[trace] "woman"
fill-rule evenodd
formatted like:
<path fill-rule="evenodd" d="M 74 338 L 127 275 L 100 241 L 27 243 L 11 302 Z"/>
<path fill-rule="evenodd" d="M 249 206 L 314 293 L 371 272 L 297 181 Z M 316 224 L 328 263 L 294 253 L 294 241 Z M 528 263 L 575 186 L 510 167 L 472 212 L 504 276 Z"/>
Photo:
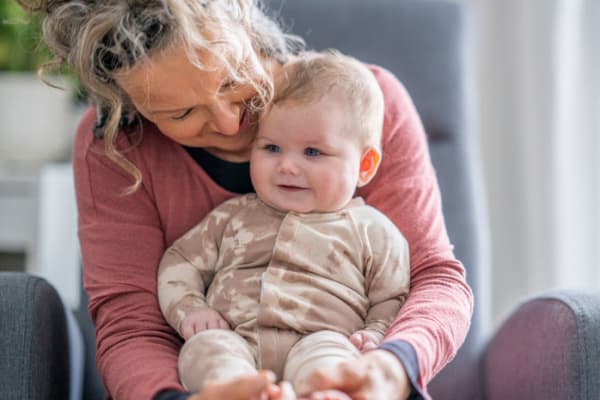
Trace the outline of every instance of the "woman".
<path fill-rule="evenodd" d="M 277 69 L 301 47 L 301 40 L 283 34 L 275 23 L 266 17 L 255 0 L 108 0 L 102 1 L 66 0 L 18 0 L 25 8 L 45 14 L 44 38 L 59 60 L 71 63 L 97 107 L 85 115 L 78 130 L 73 152 L 85 286 L 90 298 L 90 311 L 96 327 L 98 367 L 109 392 L 116 399 L 187 399 L 176 375 L 177 354 L 182 342 L 163 320 L 156 299 L 156 268 L 164 249 L 217 205 L 236 194 L 251 191 L 247 160 L 257 124 L 257 113 L 270 101 Z M 376 179 L 358 193 L 369 203 L 385 213 L 407 237 L 411 251 L 411 292 L 380 348 L 363 354 L 359 361 L 316 373 L 313 378 L 314 399 L 328 398 L 328 390 L 338 390 L 353 398 L 405 399 L 411 394 L 427 399 L 426 384 L 454 355 L 467 333 L 472 307 L 472 294 L 466 283 L 462 265 L 455 258 L 445 230 L 437 183 L 429 157 L 424 131 L 406 91 L 390 73 L 376 66 L 371 68 L 384 92 L 386 107 L 383 141 L 384 158 Z M 278 391 L 269 385 L 267 373 L 225 385 L 217 385 L 191 397 L 198 399 L 233 398 L 243 383 Z"/>

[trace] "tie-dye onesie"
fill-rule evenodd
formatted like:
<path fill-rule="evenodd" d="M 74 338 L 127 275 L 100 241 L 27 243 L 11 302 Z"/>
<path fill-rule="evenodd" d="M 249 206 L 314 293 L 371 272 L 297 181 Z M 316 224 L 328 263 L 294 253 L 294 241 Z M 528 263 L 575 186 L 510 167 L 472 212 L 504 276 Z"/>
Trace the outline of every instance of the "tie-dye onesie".
<path fill-rule="evenodd" d="M 158 271 L 158 292 L 160 307 L 168 323 L 181 334 L 180 326 L 186 315 L 199 308 L 209 307 L 219 312 L 231 326 L 232 331 L 217 329 L 201 331 L 188 340 L 181 351 L 179 359 L 180 379 L 190 391 L 200 389 L 206 380 L 231 377 L 264 368 L 274 370 L 280 378 L 293 382 L 298 390 L 304 376 L 314 368 L 358 356 L 358 352 L 348 339 L 351 334 L 362 329 L 371 330 L 381 337 L 394 319 L 408 292 L 410 270 L 408 245 L 403 235 L 389 219 L 359 198 L 354 198 L 347 207 L 336 212 L 320 213 L 283 212 L 266 205 L 253 193 L 228 200 L 215 209 L 199 224 L 186 233 L 165 252 Z"/>

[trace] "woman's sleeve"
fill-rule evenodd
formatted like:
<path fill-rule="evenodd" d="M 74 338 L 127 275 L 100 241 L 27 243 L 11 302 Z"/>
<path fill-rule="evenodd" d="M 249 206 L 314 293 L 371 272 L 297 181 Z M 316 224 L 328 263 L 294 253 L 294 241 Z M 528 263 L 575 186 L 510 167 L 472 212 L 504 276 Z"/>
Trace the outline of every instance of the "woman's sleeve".
<path fill-rule="evenodd" d="M 472 292 L 466 282 L 464 266 L 455 258 L 447 233 L 442 212 L 440 192 L 431 160 L 424 130 L 411 99 L 405 89 L 391 73 L 380 68 L 372 67 L 384 93 L 386 107 L 384 124 L 382 164 L 374 180 L 359 192 L 368 203 L 381 211 L 392 220 L 408 240 L 410 251 L 410 291 L 406 302 L 402 307 L 387 333 L 381 348 L 391 351 L 398 356 L 405 366 L 413 384 L 421 390 L 455 355 L 465 338 L 470 324 L 473 304 Z M 418 366 L 410 365 L 415 355 Z"/>
<path fill-rule="evenodd" d="M 168 389 L 183 391 L 177 376 L 177 359 L 180 340 L 161 315 L 157 300 L 156 283 L 157 266 L 165 248 L 165 243 L 158 214 L 148 188 L 143 186 L 132 195 L 122 195 L 123 190 L 130 186 L 133 182 L 126 172 L 102 155 L 103 142 L 93 143 L 92 130 L 95 120 L 95 113 L 90 110 L 84 117 L 79 127 L 74 147 L 73 161 L 79 218 L 79 237 L 82 251 L 84 286 L 90 298 L 89 309 L 96 328 L 97 344 L 97 364 L 104 383 L 112 397 L 121 400 L 140 400 L 153 398 L 158 392 Z M 127 153 L 135 158 L 135 151 Z"/>

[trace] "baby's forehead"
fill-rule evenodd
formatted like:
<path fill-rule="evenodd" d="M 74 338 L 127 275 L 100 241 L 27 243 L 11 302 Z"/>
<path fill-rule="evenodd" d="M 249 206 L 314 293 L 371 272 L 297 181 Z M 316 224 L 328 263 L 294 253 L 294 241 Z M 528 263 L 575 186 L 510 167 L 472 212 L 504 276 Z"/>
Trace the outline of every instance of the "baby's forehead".
<path fill-rule="evenodd" d="M 299 130 L 312 131 L 316 127 L 323 129 L 338 136 L 343 133 L 346 137 L 352 137 L 358 134 L 355 128 L 359 122 L 360 115 L 358 115 L 347 105 L 347 101 L 331 96 L 321 98 L 317 101 L 306 101 L 286 100 L 272 104 L 265 108 L 260 119 L 259 126 L 264 125 L 276 126 L 279 128 L 285 128 L 290 124 L 300 125 L 300 129 L 296 129 L 296 133 Z"/>
<path fill-rule="evenodd" d="M 311 114 L 312 118 L 323 119 L 327 122 L 327 116 L 334 112 L 338 112 L 342 113 L 348 123 L 353 124 L 357 122 L 357 117 L 348 101 L 343 99 L 338 96 L 328 95 L 310 99 L 302 98 L 294 98 L 284 99 L 271 104 L 264 109 L 262 115 L 267 118 L 274 111 L 279 115 L 304 115 Z M 310 125 L 314 120 L 307 119 L 305 124 Z"/>
<path fill-rule="evenodd" d="M 316 104 L 331 105 L 346 108 L 350 106 L 351 102 L 343 96 L 336 92 L 332 92 L 328 93 L 324 92 L 304 92 L 282 98 L 278 98 L 270 104 L 270 107 L 293 108 L 307 108 Z"/>

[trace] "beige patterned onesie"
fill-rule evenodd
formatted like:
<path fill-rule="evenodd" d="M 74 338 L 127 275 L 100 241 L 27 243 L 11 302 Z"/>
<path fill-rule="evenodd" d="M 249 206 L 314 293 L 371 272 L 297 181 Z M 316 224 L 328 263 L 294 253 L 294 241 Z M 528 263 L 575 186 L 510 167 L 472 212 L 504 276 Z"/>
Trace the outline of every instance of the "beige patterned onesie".
<path fill-rule="evenodd" d="M 409 253 L 407 241 L 389 219 L 359 198 L 354 198 L 344 210 L 328 213 L 310 213 L 282 212 L 266 205 L 254 194 L 248 194 L 225 202 L 215 209 L 200 223 L 175 242 L 164 254 L 158 273 L 158 296 L 161 309 L 168 323 L 181 334 L 180 326 L 185 316 L 193 310 L 209 307 L 219 312 L 233 330 L 212 329 L 199 332 L 187 341 L 181 351 L 179 361 L 180 378 L 187 390 L 199 390 L 207 380 L 224 379 L 250 373 L 259 368 L 272 369 L 280 379 L 290 380 L 300 392 L 303 380 L 314 368 L 328 365 L 359 355 L 358 350 L 347 340 L 350 335 L 361 329 L 373 330 L 381 337 L 394 319 L 408 292 L 409 286 Z"/>

